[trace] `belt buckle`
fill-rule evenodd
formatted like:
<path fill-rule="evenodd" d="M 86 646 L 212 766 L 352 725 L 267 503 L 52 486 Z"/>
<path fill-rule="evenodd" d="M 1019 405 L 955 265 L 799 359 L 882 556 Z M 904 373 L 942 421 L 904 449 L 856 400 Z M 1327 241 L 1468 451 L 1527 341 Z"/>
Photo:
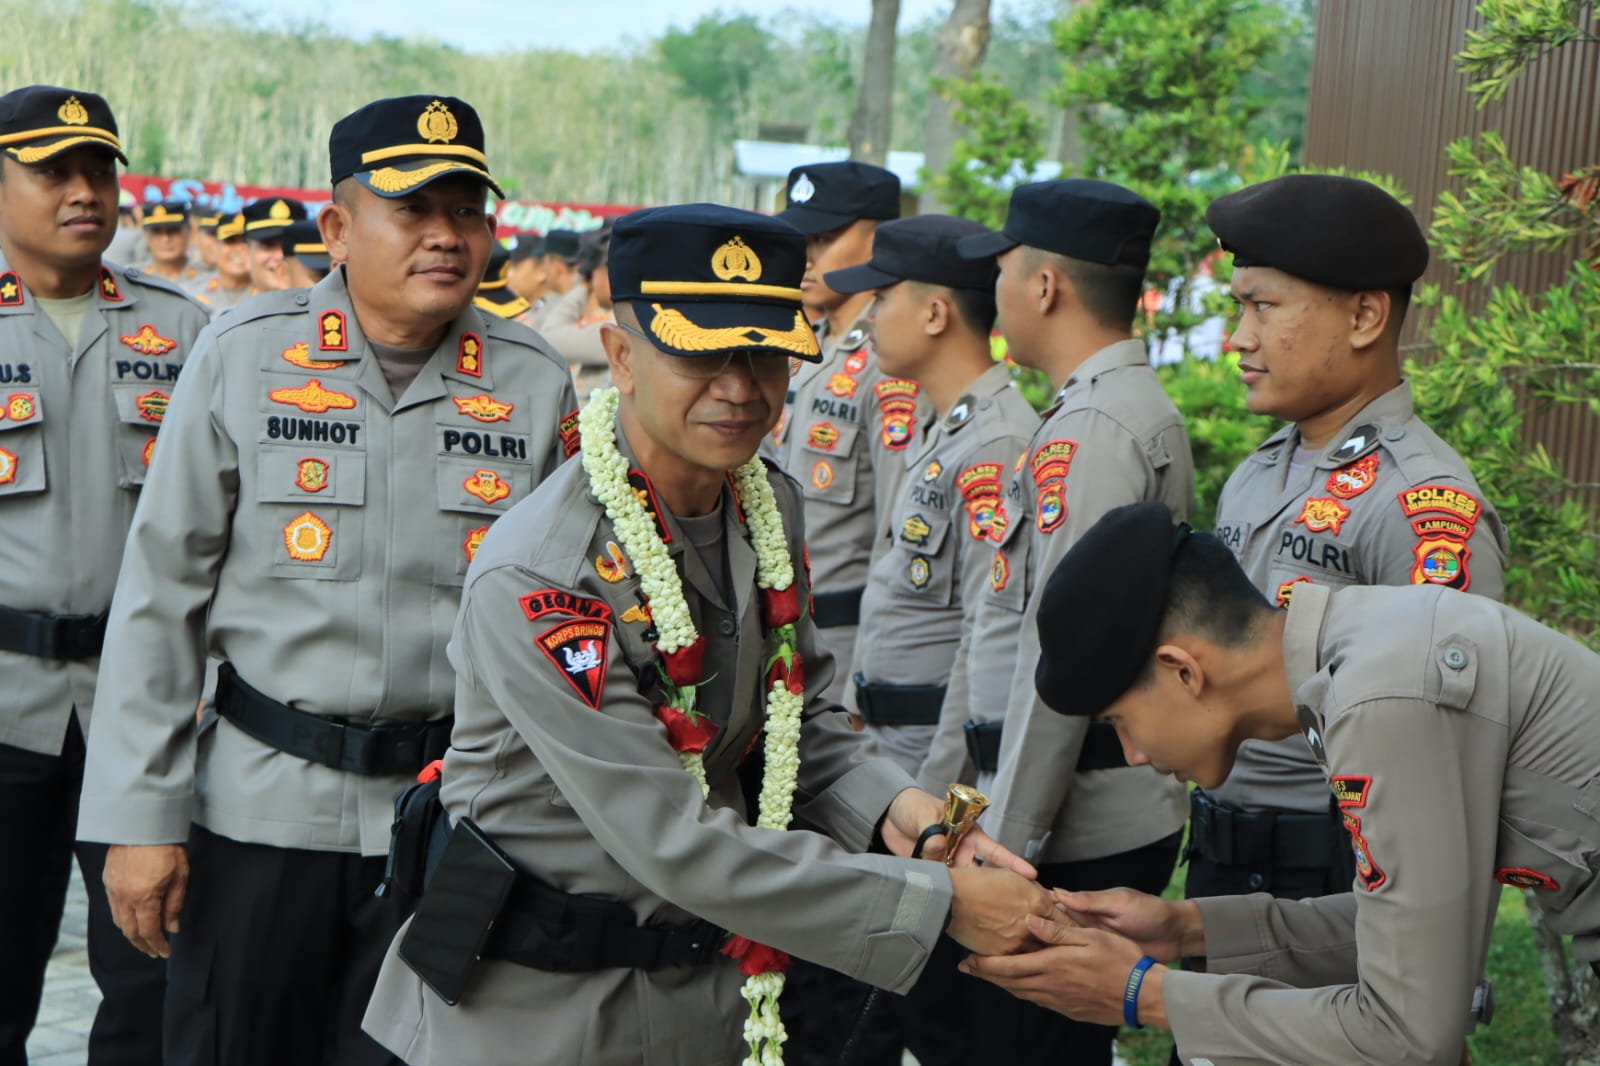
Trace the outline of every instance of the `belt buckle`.
<path fill-rule="evenodd" d="M 713 960 L 721 949 L 723 929 L 704 919 L 698 919 L 687 928 L 685 934 L 689 941 L 688 946 L 690 964 L 704 964 Z"/>

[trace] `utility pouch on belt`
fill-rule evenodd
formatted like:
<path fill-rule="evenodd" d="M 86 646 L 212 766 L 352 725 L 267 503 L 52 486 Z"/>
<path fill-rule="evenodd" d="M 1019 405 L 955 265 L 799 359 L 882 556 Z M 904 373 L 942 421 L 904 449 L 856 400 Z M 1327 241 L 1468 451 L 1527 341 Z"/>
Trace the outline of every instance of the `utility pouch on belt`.
<path fill-rule="evenodd" d="M 440 771 L 441 761 L 436 760 L 423 770 L 417 781 L 398 795 L 395 801 L 390 844 L 383 879 L 375 892 L 379 897 L 393 896 L 407 914 L 414 910 L 443 854 L 449 835 L 449 822 L 440 799 L 442 780 Z"/>
<path fill-rule="evenodd" d="M 452 829 L 441 859 L 398 947 L 398 956 L 450 1006 L 461 1001 L 473 969 L 517 880 L 517 870 L 508 856 L 483 834 L 470 819 L 462 817 Z"/>

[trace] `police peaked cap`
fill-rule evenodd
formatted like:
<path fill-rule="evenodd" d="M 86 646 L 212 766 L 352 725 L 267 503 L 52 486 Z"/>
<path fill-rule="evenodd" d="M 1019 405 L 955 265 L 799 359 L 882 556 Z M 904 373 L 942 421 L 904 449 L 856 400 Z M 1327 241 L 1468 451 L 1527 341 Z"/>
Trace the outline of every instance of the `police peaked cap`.
<path fill-rule="evenodd" d="M 115 118 L 105 99 L 96 93 L 47 85 L 31 85 L 0 95 L 0 148 L 13 160 L 24 165 L 37 165 L 67 150 L 87 145 L 106 149 L 125 165 L 128 161 L 122 150 Z"/>
<path fill-rule="evenodd" d="M 376 100 L 340 119 L 332 128 L 329 141 L 330 173 L 334 185 L 351 176 L 379 197 L 396 198 L 407 195 L 441 178 L 458 173 L 475 177 L 502 199 L 505 195 L 489 173 L 483 128 L 477 112 L 464 101 L 452 96 L 415 95 Z"/>

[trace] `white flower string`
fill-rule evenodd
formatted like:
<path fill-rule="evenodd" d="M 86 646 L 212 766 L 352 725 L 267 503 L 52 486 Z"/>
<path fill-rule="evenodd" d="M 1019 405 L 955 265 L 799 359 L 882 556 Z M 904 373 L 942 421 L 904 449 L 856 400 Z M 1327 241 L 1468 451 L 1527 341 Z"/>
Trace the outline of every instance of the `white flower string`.
<path fill-rule="evenodd" d="M 616 445 L 615 422 L 620 399 L 617 388 L 595 389 L 580 416 L 582 462 L 594 495 L 602 503 L 626 555 L 632 560 L 657 633 L 656 648 L 664 656 L 691 649 L 700 639 L 682 591 L 682 580 L 645 504 L 628 480 L 629 464 Z M 762 602 L 769 631 L 767 712 L 764 747 L 765 764 L 757 827 L 782 831 L 790 824 L 799 763 L 798 745 L 804 701 L 800 659 L 796 651 L 793 618 L 775 626 L 766 618 L 767 602 Z M 762 460 L 754 456 L 734 472 L 735 485 L 756 552 L 758 588 L 780 592 L 793 587 L 794 571 L 781 516 Z M 743 1066 L 782 1066 L 786 1033 L 777 1004 L 785 982 L 781 968 L 748 975 L 741 994 L 751 1005 L 743 1033 L 750 1050 Z M 663 686 L 674 706 L 692 719 L 698 718 L 694 693 L 700 681 L 675 679 L 661 666 Z M 685 771 L 699 783 L 703 797 L 710 794 L 702 756 L 699 750 L 678 752 Z"/>

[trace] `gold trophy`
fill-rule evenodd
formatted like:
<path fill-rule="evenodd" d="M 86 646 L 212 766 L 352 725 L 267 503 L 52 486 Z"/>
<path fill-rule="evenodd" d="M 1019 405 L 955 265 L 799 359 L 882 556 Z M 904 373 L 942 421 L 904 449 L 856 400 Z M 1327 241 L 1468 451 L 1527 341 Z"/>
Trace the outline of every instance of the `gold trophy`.
<path fill-rule="evenodd" d="M 989 804 L 989 799 L 975 788 L 958 783 L 949 785 L 947 790 L 944 820 L 943 824 L 947 830 L 945 864 L 950 865 L 962 840 L 975 827 L 980 816 Z"/>

